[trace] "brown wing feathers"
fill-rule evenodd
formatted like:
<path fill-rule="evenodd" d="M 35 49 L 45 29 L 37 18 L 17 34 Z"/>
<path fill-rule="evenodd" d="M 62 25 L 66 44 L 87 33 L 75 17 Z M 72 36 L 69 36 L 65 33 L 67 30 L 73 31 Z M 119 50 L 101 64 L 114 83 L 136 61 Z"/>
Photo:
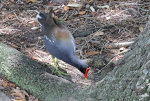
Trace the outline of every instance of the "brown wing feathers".
<path fill-rule="evenodd" d="M 54 33 L 57 40 L 67 40 L 71 39 L 71 36 L 69 31 L 67 30 L 69 29 L 56 27 L 55 29 L 54 27 Z"/>

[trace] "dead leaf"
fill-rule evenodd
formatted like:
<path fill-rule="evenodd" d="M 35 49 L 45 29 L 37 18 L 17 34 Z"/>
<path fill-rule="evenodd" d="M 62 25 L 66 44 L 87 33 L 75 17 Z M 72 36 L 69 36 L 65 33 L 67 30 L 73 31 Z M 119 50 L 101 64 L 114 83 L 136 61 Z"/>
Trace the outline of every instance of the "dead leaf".
<path fill-rule="evenodd" d="M 30 24 L 34 24 L 34 25 L 38 23 L 37 21 L 31 21 L 27 22 Z"/>
<path fill-rule="evenodd" d="M 116 3 L 115 8 L 119 8 L 119 5 L 117 4 Z"/>
<path fill-rule="evenodd" d="M 35 60 L 41 61 L 43 60 L 39 57 L 34 55 L 33 57 L 32 55 L 32 59 Z"/>
<path fill-rule="evenodd" d="M 30 29 L 35 30 L 36 30 L 40 28 L 41 27 L 33 27 Z"/>
<path fill-rule="evenodd" d="M 106 20 L 109 20 L 110 18 L 110 16 L 108 16 L 107 15 Z"/>
<path fill-rule="evenodd" d="M 2 84 L 4 88 L 8 85 L 8 82 L 6 81 L 5 80 Z"/>
<path fill-rule="evenodd" d="M 11 43 L 11 46 L 14 48 L 18 48 L 18 46 L 13 43 Z"/>
<path fill-rule="evenodd" d="M 76 8 L 81 7 L 82 7 L 82 4 L 80 4 L 73 2 L 75 3 L 70 3 L 66 6 L 71 7 L 78 7 Z"/>
<path fill-rule="evenodd" d="M 88 4 L 84 7 L 89 8 L 90 8 L 90 5 Z"/>
<path fill-rule="evenodd" d="M 65 12 L 69 10 L 69 7 L 68 6 L 64 6 L 64 10 Z"/>
<path fill-rule="evenodd" d="M 81 11 L 80 10 L 79 15 L 83 15 L 87 12 L 85 11 Z"/>
<path fill-rule="evenodd" d="M 75 10 L 75 8 L 73 7 L 69 7 L 69 10 Z"/>
<path fill-rule="evenodd" d="M 96 6 L 99 8 L 104 8 L 109 9 L 109 5 L 104 5 L 106 6 Z"/>
<path fill-rule="evenodd" d="M 33 3 L 38 1 L 36 0 L 27 0 L 28 2 L 32 2 Z"/>
<path fill-rule="evenodd" d="M 94 0 L 90 0 L 89 3 L 93 3 Z"/>
<path fill-rule="evenodd" d="M 11 91 L 11 95 L 16 99 L 13 101 L 26 101 L 25 94 L 19 89 L 12 89 Z"/>
<path fill-rule="evenodd" d="M 95 51 L 90 51 L 86 53 L 90 56 L 93 55 L 91 56 L 99 54 L 101 52 Z"/>
<path fill-rule="evenodd" d="M 81 7 L 76 8 L 80 11 L 82 9 L 82 5 Z"/>
<path fill-rule="evenodd" d="M 104 32 L 100 31 L 99 31 L 97 32 L 96 32 L 95 36 L 100 36 L 104 35 Z"/>
<path fill-rule="evenodd" d="M 140 26 L 139 27 L 140 32 L 143 32 L 143 28 L 144 27 Z"/>
<path fill-rule="evenodd" d="M 20 42 L 20 44 L 24 44 L 24 42 Z"/>
<path fill-rule="evenodd" d="M 90 6 L 91 11 L 94 12 L 95 12 L 95 10 L 93 6 Z"/>
<path fill-rule="evenodd" d="M 9 88 L 10 87 L 13 87 L 13 89 L 16 85 L 12 83 L 8 83 Z"/>
<path fill-rule="evenodd" d="M 125 50 L 125 47 L 122 47 L 119 49 L 121 53 L 123 51 Z"/>
<path fill-rule="evenodd" d="M 12 14 L 8 14 L 8 18 L 11 19 L 15 16 Z"/>

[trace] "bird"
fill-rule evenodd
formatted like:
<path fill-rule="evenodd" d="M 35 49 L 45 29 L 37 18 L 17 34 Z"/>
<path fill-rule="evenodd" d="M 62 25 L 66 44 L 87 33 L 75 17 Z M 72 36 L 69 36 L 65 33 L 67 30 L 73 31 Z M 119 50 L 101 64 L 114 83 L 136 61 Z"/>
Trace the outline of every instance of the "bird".
<path fill-rule="evenodd" d="M 50 9 L 49 12 L 39 12 L 36 17 L 38 21 L 41 26 L 42 32 L 44 34 L 45 46 L 46 50 L 52 55 L 53 63 L 54 61 L 54 66 L 56 71 L 61 74 L 62 72 L 59 71 L 58 67 L 54 58 L 57 58 L 71 65 L 76 68 L 82 73 L 83 73 L 86 80 L 88 79 L 88 73 L 90 69 L 90 67 L 75 54 L 76 44 L 75 45 L 75 40 L 73 36 L 70 31 L 69 31 L 67 27 L 66 27 L 62 24 L 56 19 L 54 17 L 54 13 L 53 9 Z"/>

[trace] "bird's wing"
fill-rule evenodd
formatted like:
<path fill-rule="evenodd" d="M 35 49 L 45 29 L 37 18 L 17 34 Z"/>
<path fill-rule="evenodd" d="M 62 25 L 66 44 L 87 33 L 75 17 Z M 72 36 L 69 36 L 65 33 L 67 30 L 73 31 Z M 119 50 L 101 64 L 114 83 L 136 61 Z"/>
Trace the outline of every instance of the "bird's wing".
<path fill-rule="evenodd" d="M 55 28 L 53 32 L 55 33 L 53 34 L 55 38 L 52 38 L 56 40 L 54 40 L 55 42 L 57 47 L 63 51 L 70 52 L 70 53 L 75 52 L 75 47 L 76 49 L 75 42 L 75 41 L 72 35 L 68 29 L 66 28 L 62 28 L 56 27 L 58 28 Z"/>
<path fill-rule="evenodd" d="M 47 36 L 45 38 L 45 44 L 46 48 L 50 53 L 51 54 L 56 57 L 60 59 L 64 60 L 64 58 L 69 58 L 69 56 L 74 55 L 75 55 L 75 43 L 74 39 L 69 31 L 67 30 L 61 29 L 60 31 L 60 28 L 56 28 L 56 30 L 52 31 L 51 35 L 52 35 L 51 37 Z"/>
<path fill-rule="evenodd" d="M 75 44 L 74 43 L 70 41 L 69 43 L 67 42 L 63 42 L 59 41 L 59 43 L 57 40 L 57 42 L 53 40 L 50 40 L 46 35 L 45 40 L 45 46 L 47 51 L 52 55 L 66 62 L 67 62 L 72 55 L 75 55 L 75 51 L 74 47 L 75 49 L 74 45 L 71 44 Z"/>
<path fill-rule="evenodd" d="M 71 55 L 75 54 L 75 44 L 73 40 L 59 40 L 61 41 L 57 42 L 56 46 L 59 47 L 57 48 L 61 50 L 59 51 L 63 51 L 68 53 L 69 54 L 73 54 Z"/>

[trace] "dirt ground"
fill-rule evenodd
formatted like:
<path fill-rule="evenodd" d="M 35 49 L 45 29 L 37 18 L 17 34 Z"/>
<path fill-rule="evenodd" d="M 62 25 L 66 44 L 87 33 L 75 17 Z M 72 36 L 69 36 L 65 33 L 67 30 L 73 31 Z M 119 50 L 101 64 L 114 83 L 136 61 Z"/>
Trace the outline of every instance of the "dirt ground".
<path fill-rule="evenodd" d="M 89 64 L 91 68 L 89 75 L 89 80 L 86 81 L 81 73 L 75 68 L 59 60 L 59 67 L 68 74 L 65 78 L 72 81 L 80 86 L 90 85 L 98 81 L 104 77 L 108 72 L 112 70 L 116 62 L 130 49 L 129 46 L 134 42 L 136 38 L 143 30 L 146 24 L 148 16 L 150 13 L 150 0 L 78 0 L 78 2 L 75 0 L 67 1 L 69 0 L 0 0 L 0 42 L 5 43 L 15 48 L 25 54 L 29 57 L 43 64 L 43 68 L 49 68 L 49 64 L 53 66 L 53 63 L 50 55 L 45 49 L 43 37 L 40 27 L 36 19 L 37 11 L 45 11 L 49 7 L 53 7 L 55 14 L 55 18 L 59 20 L 64 23 L 66 27 L 70 30 L 75 38 L 77 47 L 76 54 L 82 59 L 86 60 L 90 60 Z M 22 90 L 14 84 L 1 77 L 0 82 L 0 89 L 13 101 L 39 101 L 31 95 L 26 92 L 27 91 Z M 104 72 L 101 70 L 105 70 Z"/>

